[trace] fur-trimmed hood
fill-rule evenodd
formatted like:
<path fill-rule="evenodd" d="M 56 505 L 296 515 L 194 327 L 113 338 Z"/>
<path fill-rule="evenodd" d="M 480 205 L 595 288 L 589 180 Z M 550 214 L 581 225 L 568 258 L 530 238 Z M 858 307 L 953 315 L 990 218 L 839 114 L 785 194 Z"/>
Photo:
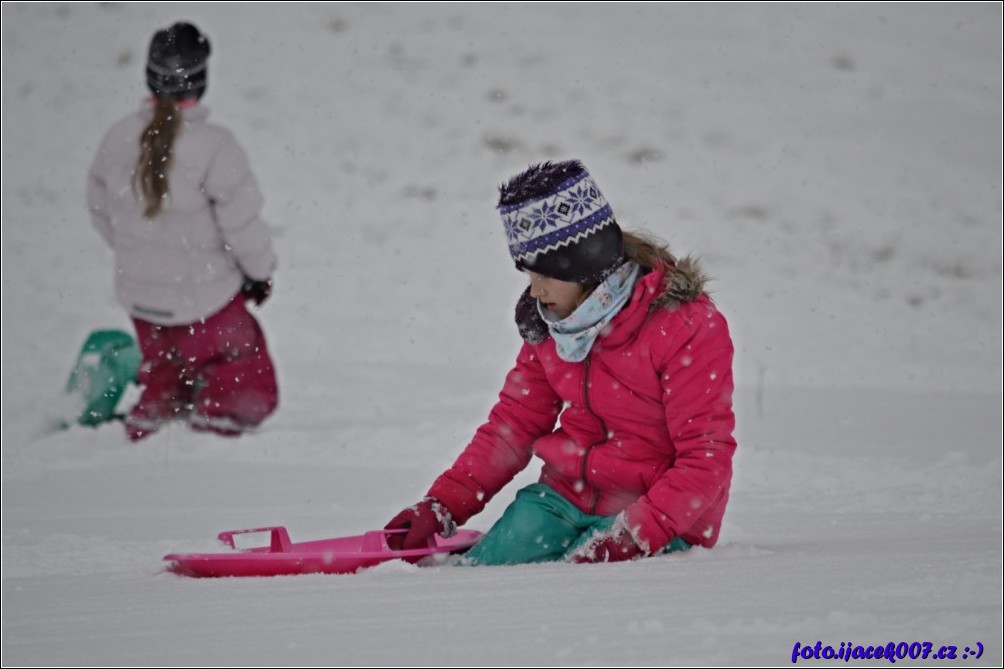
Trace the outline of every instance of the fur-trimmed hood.
<path fill-rule="evenodd" d="M 688 256 L 678 260 L 665 244 L 654 238 L 640 233 L 627 232 L 624 236 L 624 248 L 627 259 L 636 262 L 647 271 L 661 268 L 665 270 L 663 281 L 664 290 L 650 303 L 650 310 L 661 308 L 676 309 L 681 303 L 692 302 L 706 292 L 706 286 L 709 280 L 697 258 Z"/>
<path fill-rule="evenodd" d="M 706 286 L 709 280 L 700 264 L 699 260 L 691 256 L 687 256 L 666 267 L 666 272 L 663 279 L 663 292 L 653 300 L 650 306 L 650 311 L 660 308 L 675 309 L 682 303 L 694 301 L 702 295 L 706 294 Z"/>

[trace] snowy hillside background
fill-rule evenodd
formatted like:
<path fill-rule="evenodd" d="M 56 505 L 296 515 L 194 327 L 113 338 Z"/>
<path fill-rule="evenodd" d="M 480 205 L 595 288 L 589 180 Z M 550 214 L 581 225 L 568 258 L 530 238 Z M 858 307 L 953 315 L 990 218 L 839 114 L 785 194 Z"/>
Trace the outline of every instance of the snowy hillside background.
<path fill-rule="evenodd" d="M 978 665 L 1002 660 L 1002 459 L 1001 4 L 922 5 L 332 4 L 3 4 L 2 270 L 3 658 L 5 665 L 394 664 L 419 665 L 788 664 L 794 642 L 873 645 L 904 641 L 987 648 Z M 736 343 L 737 456 L 732 497 L 719 547 L 629 564 L 468 569 L 389 564 L 352 576 L 190 580 L 164 572 L 163 554 L 214 549 L 218 531 L 283 523 L 297 541 L 372 530 L 422 495 L 486 416 L 520 343 L 510 313 L 525 280 L 512 269 L 493 204 L 497 184 L 532 161 L 573 157 L 589 166 L 625 228 L 644 228 L 703 258 Z M 281 264 L 273 298 L 259 312 L 280 371 L 281 410 L 254 435 L 227 441 L 173 426 L 138 445 L 127 444 L 119 425 L 48 432 L 44 419 L 90 329 L 131 326 L 113 296 L 110 252 L 89 225 L 83 177 L 104 130 L 142 99 L 145 50 L 153 30 L 184 18 L 209 34 L 213 47 L 206 105 L 245 145 L 263 190 Z M 536 462 L 469 525 L 484 531 L 540 466 Z"/>

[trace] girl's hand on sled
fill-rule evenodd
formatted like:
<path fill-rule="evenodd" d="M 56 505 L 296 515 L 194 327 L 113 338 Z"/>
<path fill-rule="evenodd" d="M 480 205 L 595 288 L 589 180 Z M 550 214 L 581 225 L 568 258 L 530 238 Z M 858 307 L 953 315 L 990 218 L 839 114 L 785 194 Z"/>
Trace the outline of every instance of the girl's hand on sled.
<path fill-rule="evenodd" d="M 387 535 L 387 544 L 393 550 L 406 550 L 424 548 L 428 545 L 429 538 L 436 534 L 446 537 L 452 536 L 456 530 L 456 526 L 448 509 L 440 501 L 427 496 L 420 502 L 401 511 L 385 526 L 384 530 L 407 530 L 407 533 L 396 533 Z"/>

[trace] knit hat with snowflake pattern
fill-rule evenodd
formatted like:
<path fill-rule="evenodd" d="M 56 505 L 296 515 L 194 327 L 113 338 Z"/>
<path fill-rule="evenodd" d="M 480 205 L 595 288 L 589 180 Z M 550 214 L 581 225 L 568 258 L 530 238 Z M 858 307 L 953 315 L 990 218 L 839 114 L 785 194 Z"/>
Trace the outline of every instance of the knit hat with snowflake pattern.
<path fill-rule="evenodd" d="M 498 206 L 505 228 L 510 253 L 518 269 L 527 270 L 559 280 L 589 284 L 600 283 L 624 262 L 623 237 L 610 206 L 583 165 L 576 160 L 555 163 L 547 162 L 530 166 L 501 186 Z"/>

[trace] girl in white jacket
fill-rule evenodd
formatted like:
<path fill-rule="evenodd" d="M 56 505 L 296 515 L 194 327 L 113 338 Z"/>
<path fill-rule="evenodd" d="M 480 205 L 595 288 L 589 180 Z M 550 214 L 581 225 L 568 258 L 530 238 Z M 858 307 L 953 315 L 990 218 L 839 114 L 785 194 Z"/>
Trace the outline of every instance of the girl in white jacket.
<path fill-rule="evenodd" d="M 265 419 L 277 407 L 278 393 L 275 374 L 261 328 L 244 304 L 250 298 L 260 305 L 269 296 L 276 263 L 269 232 L 260 215 L 263 200 L 242 148 L 227 129 L 207 122 L 208 109 L 197 104 L 205 90 L 209 42 L 194 25 L 180 22 L 153 35 L 147 65 L 147 85 L 154 96 L 139 110 L 116 123 L 105 136 L 88 175 L 88 201 L 94 225 L 114 251 L 116 296 L 133 318 L 143 359 L 138 377 L 145 390 L 125 420 L 127 435 L 134 441 L 147 436 L 169 420 L 183 417 L 194 428 L 235 436 Z"/>

